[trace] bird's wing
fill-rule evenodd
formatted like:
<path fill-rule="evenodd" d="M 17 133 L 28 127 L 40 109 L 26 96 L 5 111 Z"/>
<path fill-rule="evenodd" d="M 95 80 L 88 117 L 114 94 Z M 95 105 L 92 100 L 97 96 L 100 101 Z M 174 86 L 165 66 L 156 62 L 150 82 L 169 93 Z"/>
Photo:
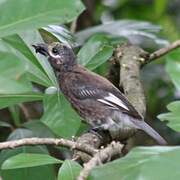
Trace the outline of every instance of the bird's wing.
<path fill-rule="evenodd" d="M 142 119 L 142 118 L 134 108 L 128 101 L 121 93 L 120 91 L 115 88 L 106 88 L 100 89 L 99 87 L 95 87 L 88 84 L 85 85 L 83 82 L 83 85 L 74 86 L 74 88 L 72 88 L 72 92 L 77 99 L 82 100 L 91 99 L 97 101 L 110 108 L 114 109 L 119 110 L 124 113 L 128 114 L 138 119 Z"/>
<path fill-rule="evenodd" d="M 71 88 L 72 92 L 76 98 L 80 100 L 91 99 L 93 99 L 109 107 L 118 109 L 122 112 L 132 116 L 137 119 L 143 119 L 142 117 L 131 104 L 125 96 L 109 81 L 105 78 L 86 69 L 79 65 L 79 66 L 76 70 L 71 78 L 67 77 L 69 82 L 73 85 L 73 88 Z"/>

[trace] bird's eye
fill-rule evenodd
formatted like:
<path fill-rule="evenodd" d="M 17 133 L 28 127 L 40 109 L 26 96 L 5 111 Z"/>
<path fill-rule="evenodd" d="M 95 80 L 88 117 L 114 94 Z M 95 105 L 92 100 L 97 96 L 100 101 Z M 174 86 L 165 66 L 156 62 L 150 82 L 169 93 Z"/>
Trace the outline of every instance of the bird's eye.
<path fill-rule="evenodd" d="M 52 50 L 53 54 L 57 55 L 58 53 L 58 52 L 57 48 L 53 48 Z"/>

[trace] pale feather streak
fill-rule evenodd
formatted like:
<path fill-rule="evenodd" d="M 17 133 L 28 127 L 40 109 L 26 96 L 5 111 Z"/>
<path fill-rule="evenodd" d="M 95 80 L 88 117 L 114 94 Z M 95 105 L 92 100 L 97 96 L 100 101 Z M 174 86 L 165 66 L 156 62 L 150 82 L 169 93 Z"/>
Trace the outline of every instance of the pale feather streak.
<path fill-rule="evenodd" d="M 117 109 L 117 107 L 116 107 L 112 104 L 105 100 L 101 99 L 97 99 L 97 101 L 98 101 L 105 104 Z"/>
<path fill-rule="evenodd" d="M 98 101 L 105 104 L 117 109 L 117 107 L 115 105 L 119 106 L 129 111 L 128 107 L 117 97 L 111 93 L 108 93 L 108 96 L 103 97 L 103 99 L 97 99 L 97 101 Z M 86 97 L 87 96 L 92 96 L 96 93 L 95 92 L 94 90 L 90 91 L 85 89 L 82 89 L 80 93 L 81 95 Z"/>
<path fill-rule="evenodd" d="M 116 104 L 121 107 L 127 110 L 129 110 L 127 106 L 125 106 L 123 102 L 117 97 L 111 93 L 109 93 L 109 96 L 104 97 L 104 99 L 115 104 Z"/>

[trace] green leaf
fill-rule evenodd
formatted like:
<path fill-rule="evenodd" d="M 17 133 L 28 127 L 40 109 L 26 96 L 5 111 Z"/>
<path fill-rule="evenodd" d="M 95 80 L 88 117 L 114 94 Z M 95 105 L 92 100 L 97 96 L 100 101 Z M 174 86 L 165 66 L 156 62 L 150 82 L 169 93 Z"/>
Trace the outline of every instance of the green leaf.
<path fill-rule="evenodd" d="M 40 56 L 42 58 L 37 57 L 37 55 L 31 45 L 36 43 L 37 42 L 43 42 L 43 41 L 40 35 L 37 31 L 27 31 L 24 33 L 19 34 L 21 35 L 13 35 L 3 38 L 3 41 L 7 43 L 13 48 L 16 50 L 15 52 L 19 59 L 21 59 L 25 64 L 26 62 L 26 71 L 28 72 L 29 78 L 32 81 L 45 86 L 47 87 L 53 85 L 51 84 L 56 84 L 55 76 L 54 75 L 53 71 L 48 62 L 46 57 Z M 36 40 L 36 42 L 33 41 Z"/>
<path fill-rule="evenodd" d="M 7 107 L 11 105 L 13 105 L 19 103 L 26 102 L 30 102 L 40 100 L 44 99 L 43 98 L 43 94 L 37 93 L 36 93 L 30 92 L 32 93 L 16 94 L 0 94 L 0 109 Z"/>
<path fill-rule="evenodd" d="M 111 46 L 106 46 L 106 45 L 101 48 L 103 49 L 100 49 L 100 50 L 91 60 L 86 66 L 88 69 L 92 70 L 98 67 L 102 64 L 106 62 L 106 61 L 110 59 L 113 53 L 113 47 Z"/>
<path fill-rule="evenodd" d="M 58 87 L 55 75 L 53 70 L 47 59 L 48 58 L 41 55 L 37 54 L 32 46 L 32 44 L 35 44 L 36 42 L 41 43 L 39 42 L 43 42 L 43 41 L 40 35 L 37 31 L 27 31 L 25 32 L 20 34 L 21 37 L 26 44 L 26 45 L 33 53 L 36 58 L 37 63 L 40 64 L 40 65 L 43 70 L 45 74 L 48 78 L 50 81 L 49 87 L 53 85 Z M 34 38 L 37 41 L 35 42 L 34 43 Z M 29 59 L 30 61 L 32 60 L 30 59 Z"/>
<path fill-rule="evenodd" d="M 80 0 L 75 0 L 77 1 L 71 0 L 66 1 L 58 0 L 54 0 L 53 2 L 48 0 L 40 0 L 36 1 L 28 0 L 24 1 L 24 0 L 5 0 L 1 2 L 0 11 L 0 17 L 4 17 L 0 19 L 0 37 L 6 36 L 12 34 L 14 34 L 18 32 L 27 30 L 32 29 L 36 29 L 46 25 L 53 24 L 60 24 L 72 21 L 72 20 L 80 14 L 84 9 L 84 7 Z"/>
<path fill-rule="evenodd" d="M 179 89 L 180 91 L 180 77 L 179 79 L 180 75 L 180 50 L 177 50 L 173 52 L 169 55 L 167 57 L 166 69 L 172 80 L 177 89 Z"/>
<path fill-rule="evenodd" d="M 167 120 L 169 121 L 168 124 L 169 127 L 177 131 L 180 131 L 180 101 L 177 101 L 173 102 L 167 105 L 167 109 L 172 112 L 166 113 L 165 113 L 158 115 L 158 118 L 162 120 L 163 121 Z"/>
<path fill-rule="evenodd" d="M 135 148 L 129 153 L 124 157 L 106 164 L 98 167 L 93 170 L 88 180 L 98 180 L 100 179 L 107 180 L 111 179 L 116 180 L 122 179 L 126 180 L 137 180 L 141 179 L 150 180 L 164 180 L 168 179 L 179 180 L 180 174 L 179 168 L 180 154 L 180 147 L 165 147 L 155 146 L 153 147 L 141 147 Z"/>
<path fill-rule="evenodd" d="M 1 169 L 14 169 L 23 168 L 39 166 L 51 164 L 55 164 L 62 163 L 62 161 L 55 158 L 46 154 L 36 154 L 26 153 L 22 153 L 8 159 L 2 164 Z"/>
<path fill-rule="evenodd" d="M 75 180 L 78 176 L 80 172 L 80 171 L 82 168 L 79 164 L 74 161 L 69 160 L 65 160 L 61 167 L 60 168 L 58 174 L 58 180 Z"/>
<path fill-rule="evenodd" d="M 32 120 L 34 121 L 29 121 L 23 124 L 23 128 L 24 127 L 32 131 L 36 138 L 37 137 L 46 138 L 48 137 L 55 138 L 55 136 L 52 132 L 45 124 L 38 120 Z"/>
<path fill-rule="evenodd" d="M 72 137 L 77 131 L 80 125 L 80 118 L 72 108 L 65 98 L 65 97 L 59 94 L 56 94 L 52 95 L 46 95 L 45 99 L 44 100 L 44 113 L 42 118 L 41 121 L 45 124 L 57 135 L 61 137 Z"/>
<path fill-rule="evenodd" d="M 11 35 L 3 38 L 3 42 L 4 41 L 10 45 L 15 49 L 17 50 L 25 56 L 30 61 L 40 69 L 43 71 L 44 70 L 40 68 L 42 68 L 40 64 L 32 52 L 26 44 L 23 39 L 24 37 L 22 34 L 22 38 L 20 35 L 16 34 L 13 35 Z M 31 36 L 32 39 L 32 34 L 30 34 Z"/>
<path fill-rule="evenodd" d="M 8 107 L 10 113 L 13 121 L 16 127 L 19 127 L 21 124 L 20 111 L 19 107 L 15 105 L 16 106 L 12 106 Z"/>
<path fill-rule="evenodd" d="M 48 26 L 43 28 L 42 27 L 41 32 L 46 36 L 42 38 L 46 38 L 48 36 L 49 40 L 51 37 L 51 39 L 62 42 L 63 44 L 70 45 L 72 47 L 76 46 L 77 44 L 76 40 L 74 36 L 65 26 L 54 25 L 50 25 Z M 48 39 L 47 40 L 48 42 Z"/>
<path fill-rule="evenodd" d="M 21 93 L 25 93 L 31 91 L 31 89 L 24 84 L 21 83 L 14 80 L 3 77 L 0 76 L 0 94 L 10 94 Z"/>
<path fill-rule="evenodd" d="M 3 179 L 4 180 L 15 180 L 13 179 L 20 180 L 24 179 L 28 180 L 32 180 L 32 176 L 34 179 L 43 180 L 54 180 L 55 178 L 54 168 L 53 165 L 47 165 L 43 166 L 27 168 L 15 169 L 5 170 L 1 170 L 1 175 Z M 31 153 L 48 154 L 47 148 L 44 146 L 40 146 L 36 145 L 38 146 L 26 146 L 18 147 L 13 149 L 9 149 L 3 150 L 0 152 L 0 167 L 4 161 L 9 158 L 18 154 L 23 153 Z M 24 129 L 20 128 L 22 129 L 17 129 L 12 132 L 9 137 L 8 140 L 22 139 L 23 138 L 35 137 L 35 135 L 32 131 L 25 129 Z"/>
<path fill-rule="evenodd" d="M 18 57 L 8 52 L 4 52 L 0 51 L 0 90 L 0 94 L 17 93 L 21 93 L 28 92 L 32 91 L 32 87 L 26 79 L 25 72 L 26 74 L 26 67 L 24 62 L 19 61 Z"/>
<path fill-rule="evenodd" d="M 12 125 L 10 123 L 2 121 L 0 121 L 0 127 L 12 128 Z"/>
<path fill-rule="evenodd" d="M 20 153 L 35 153 L 48 154 L 47 148 L 44 146 L 36 145 L 38 146 L 26 146 L 18 147 L 13 149 L 9 149 L 3 150 L 0 152 L 0 167 L 4 161 L 12 156 L 16 155 Z M 20 139 L 25 138 L 35 137 L 35 134 L 30 130 L 22 128 L 17 128 L 19 129 L 14 130 L 9 136 L 7 140 L 8 141 Z"/>
<path fill-rule="evenodd" d="M 168 4 L 168 0 L 155 0 L 154 3 L 155 12 L 158 17 L 162 15 L 165 11 Z"/>
<path fill-rule="evenodd" d="M 101 34 L 97 34 L 93 36 L 85 43 L 85 44 L 80 50 L 78 53 L 77 58 L 78 56 L 78 62 L 84 66 L 85 66 L 90 69 L 94 69 L 102 64 L 108 60 L 112 55 L 113 51 L 113 47 L 109 45 L 109 40 L 106 35 Z"/>
<path fill-rule="evenodd" d="M 106 33 L 112 37 L 111 42 L 115 40 L 117 44 L 117 41 L 119 37 L 123 37 L 127 39 L 133 44 L 135 44 L 149 50 L 149 49 L 154 50 L 152 49 L 156 50 L 158 48 L 168 45 L 168 41 L 158 38 L 155 34 L 159 32 L 161 28 L 158 26 L 151 23 L 145 21 L 127 20 L 117 20 L 91 27 L 81 31 L 78 31 L 75 35 L 78 43 L 82 45 L 88 38 L 94 34 L 99 33 Z M 123 39 L 119 39 L 120 43 Z"/>
<path fill-rule="evenodd" d="M 17 80 L 23 75 L 26 71 L 25 63 L 21 61 L 19 61 L 19 58 L 15 55 L 12 54 L 12 53 L 0 51 L 0 75 L 5 77 L 10 78 Z"/>
<path fill-rule="evenodd" d="M 56 178 L 56 174 L 55 174 L 53 165 L 46 165 L 42 166 L 39 166 L 28 168 L 13 169 L 7 170 L 1 170 L 1 176 L 3 180 L 30 180 L 34 179 L 39 180 L 55 180 Z"/>

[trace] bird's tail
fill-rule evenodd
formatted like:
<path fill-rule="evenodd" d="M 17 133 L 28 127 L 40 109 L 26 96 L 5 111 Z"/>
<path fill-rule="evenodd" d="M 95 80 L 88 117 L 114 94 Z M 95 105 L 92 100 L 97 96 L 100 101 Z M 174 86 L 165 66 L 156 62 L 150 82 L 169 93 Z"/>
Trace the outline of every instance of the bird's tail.
<path fill-rule="evenodd" d="M 137 127 L 137 128 L 142 130 L 144 131 L 150 136 L 154 139 L 161 145 L 167 145 L 167 143 L 165 139 L 157 132 L 150 126 L 144 121 L 139 121 L 135 120 L 134 123 Z"/>

